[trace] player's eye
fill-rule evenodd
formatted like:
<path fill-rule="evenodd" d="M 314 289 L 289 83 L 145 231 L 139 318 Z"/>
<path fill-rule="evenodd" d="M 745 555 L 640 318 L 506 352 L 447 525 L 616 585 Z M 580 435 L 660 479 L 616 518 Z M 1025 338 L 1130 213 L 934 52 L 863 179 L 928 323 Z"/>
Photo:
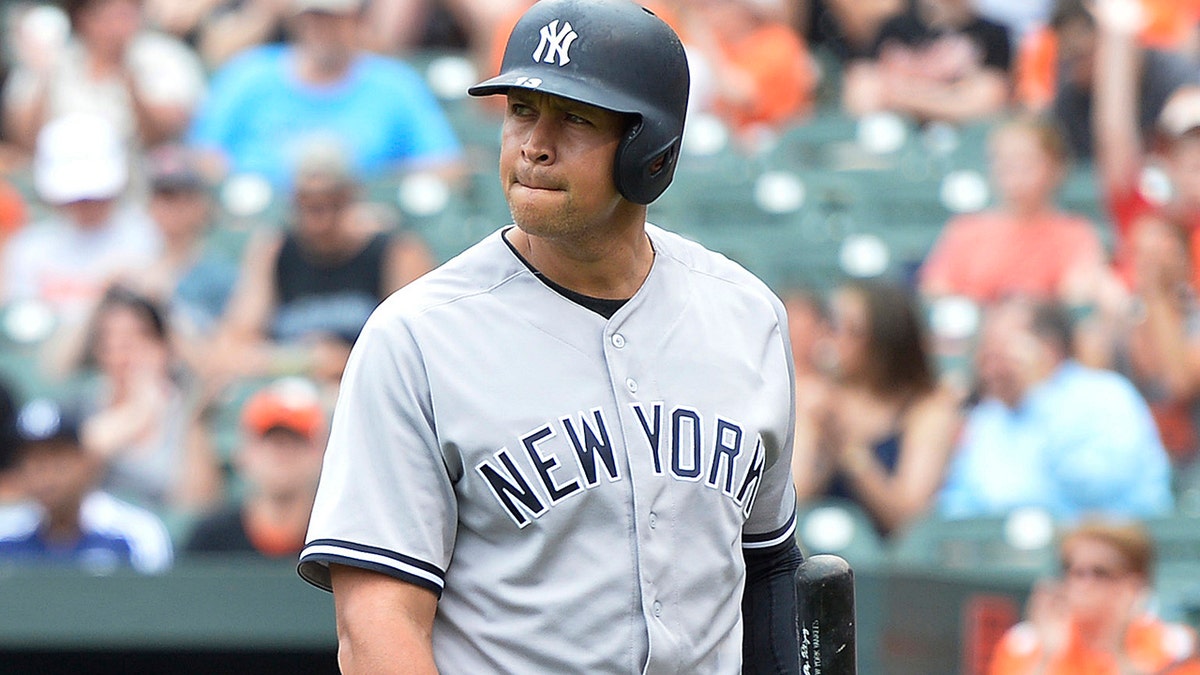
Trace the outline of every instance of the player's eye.
<path fill-rule="evenodd" d="M 534 111 L 532 107 L 525 103 L 520 101 L 513 101 L 509 103 L 508 110 L 510 115 L 516 117 L 524 117 L 533 114 Z"/>
<path fill-rule="evenodd" d="M 573 124 L 590 125 L 591 121 L 583 116 L 573 113 L 567 113 L 565 116 L 565 120 Z"/>

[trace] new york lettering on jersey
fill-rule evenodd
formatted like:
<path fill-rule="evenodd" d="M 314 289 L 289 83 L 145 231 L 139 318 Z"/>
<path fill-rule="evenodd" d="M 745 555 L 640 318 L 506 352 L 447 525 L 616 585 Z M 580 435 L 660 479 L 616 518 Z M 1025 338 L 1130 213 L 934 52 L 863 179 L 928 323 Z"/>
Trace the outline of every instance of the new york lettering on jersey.
<path fill-rule="evenodd" d="M 585 490 L 622 479 L 613 438 L 601 407 L 586 413 L 578 413 L 541 426 L 521 436 L 518 451 L 503 448 L 475 465 L 475 472 L 486 481 L 493 496 L 520 529 L 562 501 Z M 645 435 L 631 451 L 648 453 L 653 462 L 655 475 L 679 481 L 693 482 L 721 492 L 748 517 L 761 478 L 765 460 L 761 435 L 755 435 L 752 443 L 745 442 L 746 435 L 740 425 L 718 415 L 710 426 L 694 408 L 677 407 L 667 410 L 662 401 L 650 404 L 634 403 L 629 405 Z"/>

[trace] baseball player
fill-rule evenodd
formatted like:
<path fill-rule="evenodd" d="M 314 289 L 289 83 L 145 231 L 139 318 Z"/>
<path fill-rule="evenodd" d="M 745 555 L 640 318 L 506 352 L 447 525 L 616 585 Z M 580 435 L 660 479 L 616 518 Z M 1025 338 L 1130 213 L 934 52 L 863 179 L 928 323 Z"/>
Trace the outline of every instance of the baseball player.
<path fill-rule="evenodd" d="M 347 673 L 682 673 L 797 672 L 795 501 L 789 470 L 793 407 L 791 362 L 783 306 L 762 282 L 730 260 L 645 222 L 647 206 L 671 183 L 683 129 L 689 82 L 685 53 L 675 33 L 653 14 L 626 0 L 544 0 L 528 10 L 511 32 L 500 74 L 469 89 L 471 95 L 506 95 L 499 174 L 515 221 L 387 299 L 373 314 L 354 347 L 343 381 L 299 574 L 335 595 L 340 665 Z"/>

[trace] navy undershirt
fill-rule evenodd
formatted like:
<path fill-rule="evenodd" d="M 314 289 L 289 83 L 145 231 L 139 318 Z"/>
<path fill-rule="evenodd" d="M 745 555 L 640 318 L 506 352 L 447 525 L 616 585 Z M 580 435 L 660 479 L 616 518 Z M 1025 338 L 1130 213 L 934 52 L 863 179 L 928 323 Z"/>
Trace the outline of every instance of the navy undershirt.
<path fill-rule="evenodd" d="M 507 236 L 501 236 L 505 243 L 524 265 L 543 283 L 551 289 L 571 301 L 604 317 L 609 319 L 622 307 L 627 303 L 629 299 L 612 299 L 598 298 L 579 293 L 554 282 L 545 276 L 520 254 L 512 243 L 508 240 Z"/>

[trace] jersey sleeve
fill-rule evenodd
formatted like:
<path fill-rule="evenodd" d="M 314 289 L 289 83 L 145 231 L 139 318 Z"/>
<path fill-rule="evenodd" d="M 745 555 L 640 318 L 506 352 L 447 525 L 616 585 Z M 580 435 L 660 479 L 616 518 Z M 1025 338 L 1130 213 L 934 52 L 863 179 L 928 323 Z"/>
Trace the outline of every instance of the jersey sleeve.
<path fill-rule="evenodd" d="M 298 571 L 304 579 L 325 590 L 331 590 L 328 564 L 337 563 L 372 570 L 440 593 L 455 541 L 457 513 L 453 484 L 441 454 L 435 431 L 429 386 L 418 347 L 404 323 L 396 319 L 380 319 L 378 309 L 354 345 L 340 389 L 305 548 L 301 553 Z"/>
<path fill-rule="evenodd" d="M 769 297 L 777 319 L 776 328 L 771 337 L 771 343 L 764 353 L 764 372 L 774 373 L 768 386 L 778 387 L 777 395 L 773 397 L 775 425 L 763 439 L 763 461 L 761 479 L 747 522 L 743 529 L 743 549 L 765 549 L 777 546 L 795 537 L 796 499 L 791 470 L 791 461 L 795 419 L 795 380 L 785 311 L 781 302 L 773 294 Z"/>

